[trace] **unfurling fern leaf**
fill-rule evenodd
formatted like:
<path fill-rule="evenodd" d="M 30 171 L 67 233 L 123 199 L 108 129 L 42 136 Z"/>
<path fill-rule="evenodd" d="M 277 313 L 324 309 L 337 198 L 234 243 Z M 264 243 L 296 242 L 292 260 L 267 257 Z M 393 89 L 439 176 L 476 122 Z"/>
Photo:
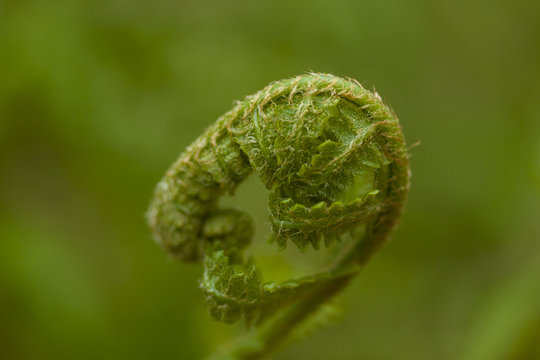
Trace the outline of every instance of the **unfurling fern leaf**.
<path fill-rule="evenodd" d="M 250 345 L 241 344 L 229 352 L 229 356 L 245 359 L 263 357 L 284 340 L 291 329 L 342 289 L 386 239 L 398 220 L 409 188 L 409 169 L 404 139 L 396 116 L 381 100 L 379 96 L 366 90 L 357 81 L 326 74 L 310 74 L 272 83 L 268 87 L 238 103 L 232 110 L 224 115 L 184 152 L 157 186 L 147 217 L 159 244 L 182 261 L 201 261 L 204 265 L 204 273 L 200 285 L 213 318 L 231 323 L 243 316 L 248 323 L 256 323 L 261 329 Z M 349 243 L 327 269 L 315 275 L 282 283 L 263 283 L 256 266 L 243 259 L 242 251 L 250 243 L 253 232 L 252 219 L 240 210 L 218 208 L 218 200 L 223 194 L 230 193 L 252 172 L 256 173 L 269 191 L 269 208 L 272 231 L 271 238 L 281 250 L 290 242 L 302 250 L 309 246 L 319 250 L 322 241 L 327 246 L 337 240 Z"/>

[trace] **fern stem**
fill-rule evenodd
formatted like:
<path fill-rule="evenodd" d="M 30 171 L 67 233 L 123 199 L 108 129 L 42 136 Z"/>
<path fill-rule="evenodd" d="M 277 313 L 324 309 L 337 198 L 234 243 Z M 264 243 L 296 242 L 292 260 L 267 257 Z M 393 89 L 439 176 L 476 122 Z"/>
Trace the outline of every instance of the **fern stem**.
<path fill-rule="evenodd" d="M 311 294 L 303 298 L 295 304 L 287 309 L 282 313 L 278 315 L 253 335 L 242 339 L 238 343 L 233 343 L 231 348 L 225 349 L 226 353 L 218 353 L 209 359 L 215 360 L 222 359 L 254 360 L 267 358 L 283 344 L 290 340 L 292 334 L 297 326 L 318 310 L 320 306 L 329 301 L 346 287 L 349 282 L 355 275 L 352 274 L 346 277 L 342 277 L 339 281 L 329 283 Z"/>

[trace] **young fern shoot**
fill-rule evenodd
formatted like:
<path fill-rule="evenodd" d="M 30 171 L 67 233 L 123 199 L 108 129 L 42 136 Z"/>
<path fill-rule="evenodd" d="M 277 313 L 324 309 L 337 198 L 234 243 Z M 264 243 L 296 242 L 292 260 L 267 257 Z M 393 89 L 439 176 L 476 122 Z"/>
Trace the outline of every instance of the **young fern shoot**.
<path fill-rule="evenodd" d="M 219 119 L 185 150 L 157 186 L 148 213 L 148 220 L 158 244 L 182 261 L 204 263 L 204 272 L 200 285 L 211 314 L 215 319 L 230 323 L 242 317 L 250 324 L 255 324 L 259 330 L 214 358 L 233 359 L 258 359 L 266 356 L 288 338 L 293 328 L 342 290 L 386 240 L 398 221 L 409 189 L 409 168 L 404 138 L 397 118 L 376 93 L 369 92 L 356 81 L 327 74 L 313 73 L 275 82 L 253 95 L 247 97 Z M 339 242 L 344 248 L 325 270 L 313 275 L 280 283 L 263 282 L 256 266 L 244 260 L 242 253 L 251 240 L 254 227 L 250 216 L 238 210 L 219 208 L 218 201 L 223 194 L 234 193 L 237 186 L 252 172 L 256 173 L 269 191 L 269 208 L 272 233 L 270 237 L 281 250 L 290 242 L 302 250 L 309 246 L 319 250 L 322 241 L 326 247 Z"/>

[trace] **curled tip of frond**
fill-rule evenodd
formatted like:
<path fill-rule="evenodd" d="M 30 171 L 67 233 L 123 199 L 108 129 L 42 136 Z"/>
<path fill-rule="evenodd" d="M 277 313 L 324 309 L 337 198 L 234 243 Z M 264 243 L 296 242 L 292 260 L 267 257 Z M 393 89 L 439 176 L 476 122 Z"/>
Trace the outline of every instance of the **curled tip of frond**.
<path fill-rule="evenodd" d="M 285 305 L 327 280 L 323 276 L 314 281 L 304 279 L 274 286 L 262 284 L 255 268 L 243 260 L 242 251 L 251 241 L 253 226 L 250 216 L 238 210 L 219 209 L 218 200 L 224 193 L 231 193 L 254 170 L 270 191 L 269 204 L 272 239 L 282 249 L 289 241 L 302 250 L 309 246 L 319 250 L 322 242 L 327 246 L 338 240 L 359 242 L 343 257 L 348 265 L 365 261 L 367 252 L 372 253 L 383 243 L 398 220 L 408 189 L 409 170 L 405 143 L 397 117 L 376 92 L 367 91 L 357 80 L 321 73 L 311 72 L 292 78 L 273 82 L 260 91 L 239 101 L 184 152 L 158 185 L 148 215 L 157 242 L 180 259 L 188 261 L 204 261 L 205 273 L 201 286 L 214 317 L 227 322 L 235 321 L 243 315 L 248 321 L 265 318 L 268 311 L 276 309 L 269 303 Z"/>

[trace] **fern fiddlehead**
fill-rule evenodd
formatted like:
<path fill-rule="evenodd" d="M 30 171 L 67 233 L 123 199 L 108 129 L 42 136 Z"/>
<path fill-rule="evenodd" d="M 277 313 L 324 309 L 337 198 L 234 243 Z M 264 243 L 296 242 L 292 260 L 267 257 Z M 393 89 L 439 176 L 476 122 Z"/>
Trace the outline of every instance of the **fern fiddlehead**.
<path fill-rule="evenodd" d="M 254 359 L 263 357 L 285 339 L 290 330 L 343 288 L 358 270 L 385 241 L 399 219 L 409 186 L 409 169 L 404 139 L 396 116 L 382 101 L 379 96 L 366 90 L 357 81 L 326 74 L 308 74 L 272 83 L 255 94 L 237 103 L 233 109 L 221 117 L 181 155 L 158 185 L 148 212 L 148 218 L 158 244 L 183 261 L 201 261 L 204 265 L 204 273 L 200 285 L 212 317 L 227 322 L 233 322 L 242 317 L 261 328 L 254 338 L 229 350 L 229 358 Z M 269 208 L 272 233 L 270 239 L 283 249 L 289 241 L 302 250 L 308 245 L 318 249 L 323 241 L 326 247 L 338 242 L 344 249 L 326 270 L 314 275 L 277 284 L 272 282 L 263 283 L 256 266 L 243 259 L 242 251 L 250 242 L 253 232 L 252 219 L 240 210 L 219 208 L 219 196 L 232 192 L 252 172 L 256 173 L 269 191 Z"/>

